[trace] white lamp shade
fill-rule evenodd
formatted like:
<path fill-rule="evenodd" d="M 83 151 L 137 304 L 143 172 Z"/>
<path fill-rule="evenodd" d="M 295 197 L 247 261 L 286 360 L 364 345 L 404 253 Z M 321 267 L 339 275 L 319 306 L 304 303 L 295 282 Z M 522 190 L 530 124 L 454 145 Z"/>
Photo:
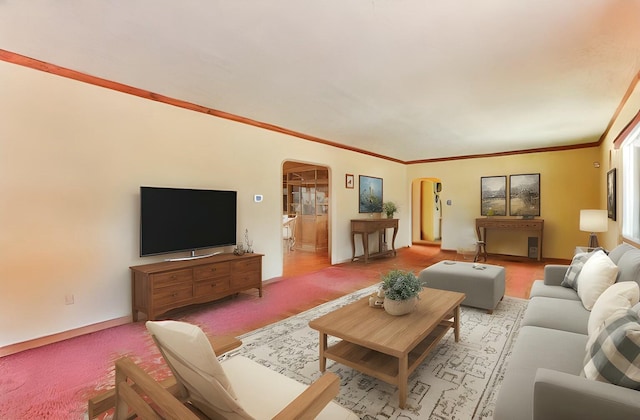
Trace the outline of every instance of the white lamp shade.
<path fill-rule="evenodd" d="M 587 232 L 606 232 L 608 229 L 608 219 L 607 210 L 587 209 L 589 210 L 580 210 L 580 230 Z"/>

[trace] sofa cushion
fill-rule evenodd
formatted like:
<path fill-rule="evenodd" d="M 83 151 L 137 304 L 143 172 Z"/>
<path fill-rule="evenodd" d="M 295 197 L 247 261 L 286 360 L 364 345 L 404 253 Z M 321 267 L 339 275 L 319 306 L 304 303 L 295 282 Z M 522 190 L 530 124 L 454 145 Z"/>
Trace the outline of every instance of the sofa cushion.
<path fill-rule="evenodd" d="M 614 262 L 617 266 L 620 259 L 627 251 L 636 249 L 635 247 L 627 243 L 622 243 L 618 245 L 608 253 L 608 255 L 613 262 Z"/>
<path fill-rule="evenodd" d="M 582 252 L 574 255 L 574 256 L 568 270 L 566 272 L 563 280 L 562 281 L 561 286 L 573 289 L 577 291 L 578 287 L 578 278 L 582 269 L 586 262 L 592 254 L 591 252 Z"/>
<path fill-rule="evenodd" d="M 533 407 L 535 378 L 538 368 L 550 369 L 575 375 L 579 375 L 583 366 L 582 358 L 587 340 L 586 335 L 538 327 L 526 326 L 521 328 L 500 389 L 495 408 L 494 420 L 533 419 Z"/>
<path fill-rule="evenodd" d="M 599 331 L 590 338 L 587 344 L 587 355 L 584 370 L 585 378 L 606 382 L 633 389 L 640 390 L 640 369 L 637 364 L 640 359 L 640 318 L 634 310 L 627 310 L 623 315 L 614 315 L 607 320 Z"/>
<path fill-rule="evenodd" d="M 603 251 L 599 250 L 594 252 L 592 256 L 586 261 L 580 273 L 580 277 L 578 283 L 578 294 L 584 306 L 587 310 L 591 310 L 597 299 L 609 286 L 615 282 L 618 271 L 618 268 Z"/>
<path fill-rule="evenodd" d="M 583 334 L 587 335 L 587 326 L 590 313 L 584 307 L 580 300 L 569 300 L 544 297 L 535 297 L 530 300 L 524 315 L 522 323 L 523 326 L 534 326 Z"/>
<path fill-rule="evenodd" d="M 640 284 L 640 249 L 632 249 L 623 254 L 620 258 L 617 264 L 619 271 L 618 282 L 633 281 Z"/>
<path fill-rule="evenodd" d="M 607 319 L 616 311 L 629 309 L 634 305 L 638 303 L 640 299 L 640 288 L 636 282 L 623 282 L 614 284 L 605 290 L 596 301 L 589 316 L 588 327 L 588 333 L 590 336 L 597 332 L 606 319 Z"/>
<path fill-rule="evenodd" d="M 532 285 L 530 293 L 530 298 L 537 297 L 549 297 L 554 298 L 580 301 L 579 297 L 574 289 L 566 287 L 560 287 L 556 285 L 549 285 L 545 284 L 544 280 L 536 280 Z"/>

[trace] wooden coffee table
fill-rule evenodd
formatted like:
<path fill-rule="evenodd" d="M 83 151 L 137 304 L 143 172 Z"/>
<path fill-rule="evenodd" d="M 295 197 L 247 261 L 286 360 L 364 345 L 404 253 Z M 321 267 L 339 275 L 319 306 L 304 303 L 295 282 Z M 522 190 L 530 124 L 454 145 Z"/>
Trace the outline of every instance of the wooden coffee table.
<path fill-rule="evenodd" d="M 421 293 L 416 309 L 412 313 L 401 316 L 388 315 L 384 310 L 370 307 L 368 303 L 368 296 L 309 322 L 309 326 L 320 332 L 319 349 L 320 372 L 326 371 L 326 359 L 330 359 L 399 387 L 399 407 L 405 408 L 408 384 L 408 377 L 421 363 L 449 329 L 453 327 L 455 340 L 459 342 L 460 318 L 460 305 L 466 294 L 455 292 L 425 288 Z M 330 335 L 342 339 L 329 347 L 327 338 Z"/>

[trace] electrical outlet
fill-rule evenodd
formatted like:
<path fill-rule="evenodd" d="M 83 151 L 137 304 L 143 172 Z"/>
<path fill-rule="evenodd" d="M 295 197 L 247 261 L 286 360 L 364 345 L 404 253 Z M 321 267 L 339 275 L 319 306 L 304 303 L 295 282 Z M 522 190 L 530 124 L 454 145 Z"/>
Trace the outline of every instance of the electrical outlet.
<path fill-rule="evenodd" d="M 65 305 L 69 305 L 74 304 L 74 295 L 72 294 L 66 294 L 65 297 Z"/>

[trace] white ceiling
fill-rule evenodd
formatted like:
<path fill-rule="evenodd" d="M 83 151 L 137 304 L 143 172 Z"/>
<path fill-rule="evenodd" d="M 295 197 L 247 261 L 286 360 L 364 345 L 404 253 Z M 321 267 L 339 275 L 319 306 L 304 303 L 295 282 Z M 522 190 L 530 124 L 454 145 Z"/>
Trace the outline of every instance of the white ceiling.
<path fill-rule="evenodd" d="M 527 1 L 505 0 L 253 0 L 1 0 L 0 5 L 0 48 L 67 68 L 330 141 L 404 161 L 410 161 L 596 142 L 604 132 L 634 77 L 640 69 L 640 0 L 549 0 Z"/>

